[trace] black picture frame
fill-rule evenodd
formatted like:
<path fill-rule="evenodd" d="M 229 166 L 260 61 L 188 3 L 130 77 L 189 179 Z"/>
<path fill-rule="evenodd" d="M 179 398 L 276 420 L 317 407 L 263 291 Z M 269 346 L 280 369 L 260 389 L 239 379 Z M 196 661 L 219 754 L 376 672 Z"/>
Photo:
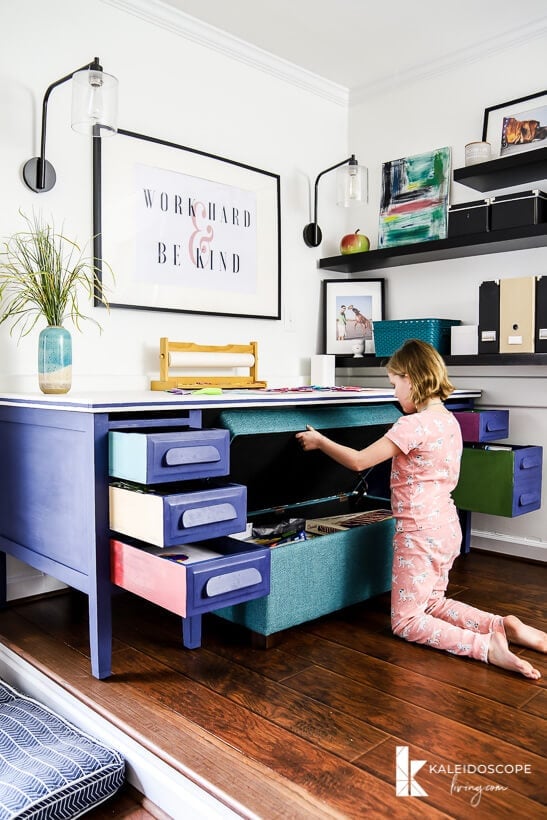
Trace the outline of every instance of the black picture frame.
<path fill-rule="evenodd" d="M 323 279 L 322 286 L 323 316 L 323 349 L 326 354 L 355 355 L 374 354 L 373 323 L 385 319 L 385 279 L 357 279 Z M 339 317 L 342 308 L 344 308 L 345 322 L 341 322 Z"/>
<path fill-rule="evenodd" d="M 483 122 L 482 141 L 490 143 L 492 159 L 547 147 L 547 90 L 538 92 L 485 108 Z M 521 142 L 511 142 L 516 133 L 509 136 L 506 121 L 510 119 L 516 120 L 521 124 L 520 133 Z M 531 121 L 536 121 L 540 124 L 532 132 L 529 126 L 523 130 L 522 124 Z M 542 119 L 537 120 L 537 113 Z"/>
<path fill-rule="evenodd" d="M 95 264 L 99 280 L 111 307 L 279 320 L 281 316 L 281 257 L 280 178 L 278 174 L 197 149 L 120 128 L 113 138 L 93 140 L 93 224 Z"/>

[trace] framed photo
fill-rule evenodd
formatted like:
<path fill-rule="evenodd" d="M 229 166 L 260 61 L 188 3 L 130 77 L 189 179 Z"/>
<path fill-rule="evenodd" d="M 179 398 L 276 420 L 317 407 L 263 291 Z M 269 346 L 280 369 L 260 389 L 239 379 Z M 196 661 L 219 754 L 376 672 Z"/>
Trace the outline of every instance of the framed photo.
<path fill-rule="evenodd" d="M 543 147 L 547 147 L 547 90 L 546 90 L 487 108 L 484 113 L 482 140 L 490 143 L 493 158 L 534 150 Z"/>
<path fill-rule="evenodd" d="M 373 332 L 373 322 L 384 319 L 384 279 L 353 279 L 349 280 L 323 280 L 324 349 L 327 354 L 360 355 L 374 353 Z"/>
<path fill-rule="evenodd" d="M 93 140 L 94 253 L 99 276 L 112 307 L 275 319 L 280 319 L 281 292 L 280 225 L 280 179 L 278 175 L 205 152 L 121 129 L 113 139 Z M 107 277 L 107 266 L 113 273 Z"/>

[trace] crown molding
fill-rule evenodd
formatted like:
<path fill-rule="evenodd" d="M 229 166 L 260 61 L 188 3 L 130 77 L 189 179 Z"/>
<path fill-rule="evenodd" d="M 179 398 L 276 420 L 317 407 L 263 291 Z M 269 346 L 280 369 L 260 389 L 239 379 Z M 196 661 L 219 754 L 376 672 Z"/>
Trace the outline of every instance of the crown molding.
<path fill-rule="evenodd" d="M 376 95 L 458 69 L 465 65 L 477 62 L 503 51 L 524 45 L 547 36 L 547 18 L 543 17 L 526 25 L 488 39 L 469 47 L 450 52 L 438 59 L 419 64 L 351 89 L 322 77 L 193 17 L 159 0 L 100 0 L 105 4 L 137 17 L 148 23 L 165 29 L 190 41 L 228 57 L 338 105 L 346 107 L 362 103 Z"/>
<path fill-rule="evenodd" d="M 135 16 L 150 24 L 163 28 L 190 41 L 224 55 L 270 75 L 341 106 L 348 107 L 349 91 L 346 87 L 325 79 L 294 64 L 270 53 L 178 10 L 158 0 L 102 0 L 103 3 Z"/>
<path fill-rule="evenodd" d="M 483 60 L 500 52 L 525 45 L 533 41 L 547 36 L 547 18 L 543 17 L 538 20 L 521 27 L 481 42 L 472 46 L 450 52 L 440 59 L 419 64 L 404 71 L 387 76 L 380 80 L 358 86 L 349 91 L 349 105 L 355 105 L 365 102 L 371 97 L 381 93 L 385 93 L 403 85 L 407 85 L 455 70 L 467 64 L 471 64 Z"/>

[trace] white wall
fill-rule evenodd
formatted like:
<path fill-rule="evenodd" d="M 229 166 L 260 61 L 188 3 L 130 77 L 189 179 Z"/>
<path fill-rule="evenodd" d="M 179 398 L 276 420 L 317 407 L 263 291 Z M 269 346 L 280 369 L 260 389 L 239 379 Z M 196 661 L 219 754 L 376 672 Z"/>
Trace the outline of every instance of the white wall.
<path fill-rule="evenodd" d="M 347 156 L 347 95 L 342 89 L 296 71 L 291 83 L 282 74 L 292 74 L 290 65 L 275 73 L 257 68 L 245 53 L 240 60 L 228 56 L 219 48 L 209 48 L 185 37 L 185 19 L 182 15 L 154 16 L 163 10 L 161 4 L 103 2 L 99 0 L 23 0 L 12 4 L 2 0 L 2 48 L 0 52 L 0 97 L 4 113 L 1 136 L 0 169 L 0 236 L 5 237 L 23 226 L 17 210 L 30 213 L 34 207 L 66 226 L 64 230 L 84 245 L 92 235 L 90 142 L 70 129 L 70 82 L 55 89 L 49 101 L 47 155 L 57 171 L 57 184 L 51 192 L 35 195 L 20 180 L 21 165 L 38 152 L 41 103 L 46 86 L 99 55 L 105 71 L 117 76 L 120 83 L 120 127 L 221 155 L 281 175 L 282 261 L 283 320 L 279 321 L 114 309 L 106 317 L 103 309 L 93 309 L 103 327 L 102 335 L 89 323 L 83 334 L 73 333 L 73 388 L 148 386 L 150 377 L 156 377 L 159 336 L 200 343 L 223 344 L 259 340 L 260 377 L 283 384 L 299 383 L 308 369 L 309 355 L 317 350 L 319 289 L 315 250 L 307 248 L 301 239 L 303 226 L 309 221 L 310 183 L 319 171 Z M 5 326 L 0 327 L 1 372 L 0 388 L 36 390 L 36 332 L 17 344 Z M 344 212 L 339 208 L 329 221 L 339 235 L 343 234 Z M 134 7 L 138 15 L 122 10 Z"/>
<path fill-rule="evenodd" d="M 376 248 L 382 162 L 444 146 L 451 146 L 453 169 L 464 166 L 464 144 L 481 138 L 484 108 L 540 91 L 544 84 L 547 37 L 544 29 L 540 36 L 501 51 L 486 51 L 482 59 L 465 61 L 457 68 L 431 74 L 407 83 L 403 77 L 363 99 L 352 101 L 349 114 L 351 145 L 370 165 L 370 199 L 362 228 Z M 484 280 L 547 274 L 547 247 L 398 267 L 365 273 L 365 277 L 385 277 L 387 295 L 386 318 L 457 318 L 468 324 L 478 324 L 478 285 Z M 507 367 L 451 367 L 450 372 L 457 387 L 481 388 L 483 395 L 480 405 L 510 408 L 510 443 L 547 446 L 547 366 Z M 547 472 L 544 458 L 542 509 L 513 519 L 476 514 L 472 515 L 473 543 L 478 546 L 542 560 L 547 560 Z M 385 383 L 383 374 L 355 370 L 340 372 L 340 378 L 348 382 Z M 450 202 L 465 202 L 480 199 L 483 195 L 458 183 L 452 183 Z M 518 187 L 520 189 L 539 188 L 547 192 L 547 180 Z"/>

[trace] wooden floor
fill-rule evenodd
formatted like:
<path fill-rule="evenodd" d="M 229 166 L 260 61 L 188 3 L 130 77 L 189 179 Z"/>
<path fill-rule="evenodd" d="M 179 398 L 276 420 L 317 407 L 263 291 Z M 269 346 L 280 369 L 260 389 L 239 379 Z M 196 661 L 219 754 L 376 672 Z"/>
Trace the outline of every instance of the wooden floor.
<path fill-rule="evenodd" d="M 181 647 L 179 618 L 124 592 L 115 599 L 113 675 L 108 681 L 96 681 L 89 672 L 85 600 L 73 593 L 15 605 L 0 613 L 0 640 L 164 759 L 215 792 L 244 817 L 279 818 L 466 818 L 546 818 L 547 658 L 523 651 L 545 675 L 537 683 L 484 664 L 404 642 L 390 633 L 388 594 L 285 632 L 275 649 L 252 649 L 246 632 L 212 615 L 205 617 L 202 649 L 190 651 Z M 512 614 L 547 629 L 546 567 L 499 556 L 474 552 L 457 560 L 451 576 L 450 594 L 490 611 Z M 426 761 L 414 778 L 428 796 L 396 796 L 396 746 L 408 747 L 411 761 Z M 123 795 L 95 817 L 149 817 L 131 796 Z M 181 807 L 180 819 L 189 817 Z"/>

